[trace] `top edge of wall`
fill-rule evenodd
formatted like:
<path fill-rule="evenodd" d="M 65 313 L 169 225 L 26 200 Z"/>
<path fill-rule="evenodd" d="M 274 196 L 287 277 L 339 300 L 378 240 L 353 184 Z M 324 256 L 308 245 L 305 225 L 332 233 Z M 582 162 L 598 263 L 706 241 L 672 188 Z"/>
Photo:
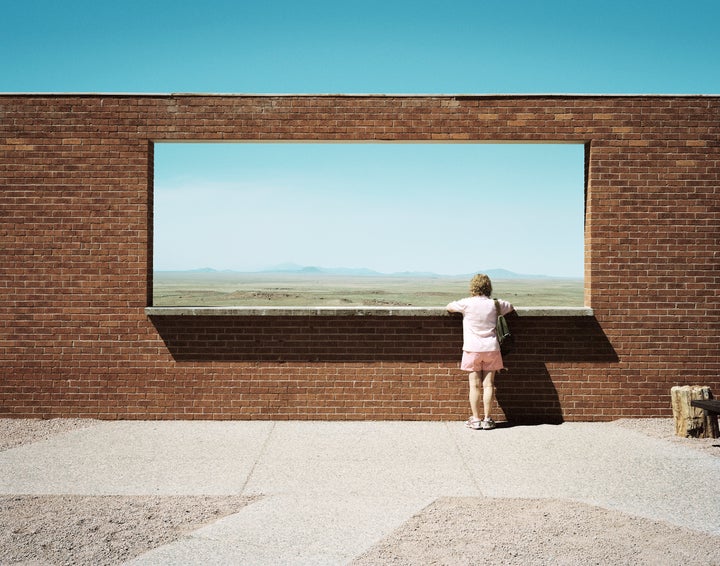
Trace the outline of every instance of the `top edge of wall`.
<path fill-rule="evenodd" d="M 54 97 L 76 96 L 81 97 L 161 97 L 165 98 L 178 97 L 275 97 L 323 97 L 336 98 L 340 97 L 353 98 L 443 98 L 466 99 L 501 98 L 720 98 L 720 94 L 636 94 L 630 93 L 620 94 L 564 93 L 542 93 L 450 94 L 431 93 L 423 94 L 359 93 L 210 93 L 188 92 L 163 93 L 83 92 L 0 92 L 0 97 L 11 96 L 31 97 L 35 96 Z"/>

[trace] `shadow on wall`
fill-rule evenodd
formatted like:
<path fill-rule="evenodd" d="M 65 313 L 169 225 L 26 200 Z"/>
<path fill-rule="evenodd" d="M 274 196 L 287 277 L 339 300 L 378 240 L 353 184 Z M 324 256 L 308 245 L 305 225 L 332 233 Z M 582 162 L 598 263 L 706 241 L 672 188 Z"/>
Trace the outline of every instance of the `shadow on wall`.
<path fill-rule="evenodd" d="M 362 362 L 369 363 L 383 361 L 406 362 L 426 362 L 451 361 L 456 359 L 462 336 L 458 335 L 457 322 L 448 317 L 433 317 L 315 316 L 159 316 L 150 318 L 174 359 L 179 362 L 226 361 L 297 362 Z"/>
<path fill-rule="evenodd" d="M 545 364 L 539 363 L 515 362 L 512 356 L 505 360 L 508 371 L 501 372 L 496 378 L 496 400 L 510 425 L 560 424 L 564 421 L 563 412 L 555 386 Z"/>
<path fill-rule="evenodd" d="M 265 362 L 288 363 L 296 362 L 335 363 L 351 362 L 372 364 L 382 362 L 439 363 L 458 368 L 462 344 L 461 316 L 440 317 L 306 316 L 287 317 L 263 316 L 162 316 L 150 317 L 175 362 Z M 556 388 L 546 366 L 546 362 L 591 363 L 614 363 L 618 361 L 617 354 L 594 317 L 521 317 L 510 315 L 509 320 L 515 339 L 514 351 L 506 360 L 508 371 L 502 372 L 497 381 L 497 402 L 511 424 L 558 423 L 563 422 L 563 412 Z"/>
<path fill-rule="evenodd" d="M 563 411 L 555 384 L 547 368 L 546 362 L 602 364 L 613 364 L 618 362 L 618 356 L 595 317 L 523 317 L 511 316 L 509 320 L 515 339 L 516 348 L 505 360 L 508 371 L 501 372 L 496 381 L 496 400 L 510 424 L 559 424 L 563 422 Z"/>

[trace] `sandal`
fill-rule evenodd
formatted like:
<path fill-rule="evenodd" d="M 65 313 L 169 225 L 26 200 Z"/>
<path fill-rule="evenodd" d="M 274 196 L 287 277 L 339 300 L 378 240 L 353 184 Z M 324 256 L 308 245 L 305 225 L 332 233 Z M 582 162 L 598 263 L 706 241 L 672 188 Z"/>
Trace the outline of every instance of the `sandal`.
<path fill-rule="evenodd" d="M 492 418 L 484 418 L 480 423 L 480 427 L 484 430 L 490 430 L 496 428 L 496 425 Z"/>

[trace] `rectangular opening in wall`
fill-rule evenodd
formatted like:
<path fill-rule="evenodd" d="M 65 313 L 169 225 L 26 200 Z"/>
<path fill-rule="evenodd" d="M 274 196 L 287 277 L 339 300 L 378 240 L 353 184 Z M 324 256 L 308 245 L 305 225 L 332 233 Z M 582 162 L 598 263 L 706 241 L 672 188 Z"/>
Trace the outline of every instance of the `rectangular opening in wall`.
<path fill-rule="evenodd" d="M 578 144 L 287 143 L 156 143 L 154 147 L 153 306 L 441 306 L 468 293 L 468 279 L 478 271 L 490 274 L 496 295 L 521 306 L 583 306 L 584 145 Z"/>

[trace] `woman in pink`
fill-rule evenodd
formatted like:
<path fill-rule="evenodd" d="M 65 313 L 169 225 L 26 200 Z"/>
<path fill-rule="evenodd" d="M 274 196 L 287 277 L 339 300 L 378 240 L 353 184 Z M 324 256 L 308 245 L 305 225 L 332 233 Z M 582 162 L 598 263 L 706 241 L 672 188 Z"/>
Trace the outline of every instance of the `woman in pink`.
<path fill-rule="evenodd" d="M 492 293 L 492 285 L 488 275 L 478 274 L 473 277 L 470 284 L 471 296 L 448 304 L 446 309 L 450 312 L 463 313 L 463 350 L 461 369 L 469 373 L 469 399 L 472 415 L 465 423 L 468 428 L 486 430 L 495 428 L 495 424 L 490 415 L 495 393 L 494 378 L 495 372 L 504 368 L 503 362 L 495 330 L 497 321 L 497 315 L 494 300 L 490 298 Z M 498 300 L 501 314 L 506 315 L 514 310 L 512 304 L 503 300 Z M 480 419 L 481 375 L 482 383 L 483 419 Z"/>

